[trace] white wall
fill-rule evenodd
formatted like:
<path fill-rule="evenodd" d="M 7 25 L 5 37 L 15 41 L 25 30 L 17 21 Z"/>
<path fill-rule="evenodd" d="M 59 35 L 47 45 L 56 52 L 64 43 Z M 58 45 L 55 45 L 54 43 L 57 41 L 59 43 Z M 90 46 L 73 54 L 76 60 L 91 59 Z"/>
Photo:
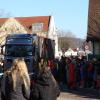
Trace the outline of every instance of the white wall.
<path fill-rule="evenodd" d="M 48 37 L 49 38 L 53 40 L 55 40 L 55 57 L 58 57 L 59 56 L 58 51 L 58 38 L 55 25 L 53 16 L 51 16 L 50 22 L 49 26 Z"/>

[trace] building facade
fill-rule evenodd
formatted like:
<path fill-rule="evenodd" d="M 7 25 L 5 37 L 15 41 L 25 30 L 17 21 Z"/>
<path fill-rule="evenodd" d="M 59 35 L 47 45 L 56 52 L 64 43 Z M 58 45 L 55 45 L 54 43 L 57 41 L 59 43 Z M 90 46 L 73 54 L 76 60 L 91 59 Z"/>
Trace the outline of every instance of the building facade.
<path fill-rule="evenodd" d="M 87 41 L 91 41 L 92 45 L 92 49 L 93 55 L 100 55 L 100 0 L 89 0 L 89 4 L 88 19 L 88 28 L 87 37 Z"/>

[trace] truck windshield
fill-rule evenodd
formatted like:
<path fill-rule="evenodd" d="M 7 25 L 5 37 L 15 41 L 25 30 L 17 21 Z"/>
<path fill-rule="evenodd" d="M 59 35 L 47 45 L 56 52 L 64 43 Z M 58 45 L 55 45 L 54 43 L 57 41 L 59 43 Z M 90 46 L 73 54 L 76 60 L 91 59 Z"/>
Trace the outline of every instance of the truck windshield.
<path fill-rule="evenodd" d="M 32 54 L 32 45 L 6 45 L 6 52 L 5 50 L 6 55 L 16 57 L 20 57 L 31 56 Z"/>
<path fill-rule="evenodd" d="M 27 44 L 32 43 L 32 39 L 28 38 L 8 38 L 6 42 L 8 44 L 15 44 L 22 43 Z"/>

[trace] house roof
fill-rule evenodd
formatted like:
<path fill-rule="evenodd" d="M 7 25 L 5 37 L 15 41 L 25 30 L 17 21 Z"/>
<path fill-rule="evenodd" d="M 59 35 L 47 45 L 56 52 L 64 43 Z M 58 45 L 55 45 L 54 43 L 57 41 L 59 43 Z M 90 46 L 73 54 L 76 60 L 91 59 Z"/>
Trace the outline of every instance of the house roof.
<path fill-rule="evenodd" d="M 100 39 L 100 0 L 89 0 L 89 5 L 88 18 L 88 26 L 87 39 L 96 39 L 94 40 L 99 39 Z"/>
<path fill-rule="evenodd" d="M 16 20 L 21 24 L 28 30 L 32 30 L 32 24 L 35 23 L 43 23 L 43 29 L 44 31 L 48 31 L 49 27 L 50 19 L 51 16 L 36 16 L 34 17 L 15 17 Z M 4 23 L 4 22 L 8 21 L 6 20 L 10 18 L 0 18 L 0 25 L 1 27 Z"/>

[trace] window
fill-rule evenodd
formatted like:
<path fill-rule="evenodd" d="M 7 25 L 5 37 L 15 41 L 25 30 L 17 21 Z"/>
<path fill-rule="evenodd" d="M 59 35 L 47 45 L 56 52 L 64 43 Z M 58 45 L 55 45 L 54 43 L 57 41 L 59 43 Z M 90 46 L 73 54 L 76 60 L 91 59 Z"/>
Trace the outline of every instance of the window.
<path fill-rule="evenodd" d="M 36 23 L 32 24 L 32 30 L 33 34 L 35 32 L 41 32 L 43 29 L 43 23 Z"/>
<path fill-rule="evenodd" d="M 6 48 L 6 55 L 15 57 L 19 57 L 32 56 L 32 49 L 33 49 L 32 45 L 7 45 Z"/>

